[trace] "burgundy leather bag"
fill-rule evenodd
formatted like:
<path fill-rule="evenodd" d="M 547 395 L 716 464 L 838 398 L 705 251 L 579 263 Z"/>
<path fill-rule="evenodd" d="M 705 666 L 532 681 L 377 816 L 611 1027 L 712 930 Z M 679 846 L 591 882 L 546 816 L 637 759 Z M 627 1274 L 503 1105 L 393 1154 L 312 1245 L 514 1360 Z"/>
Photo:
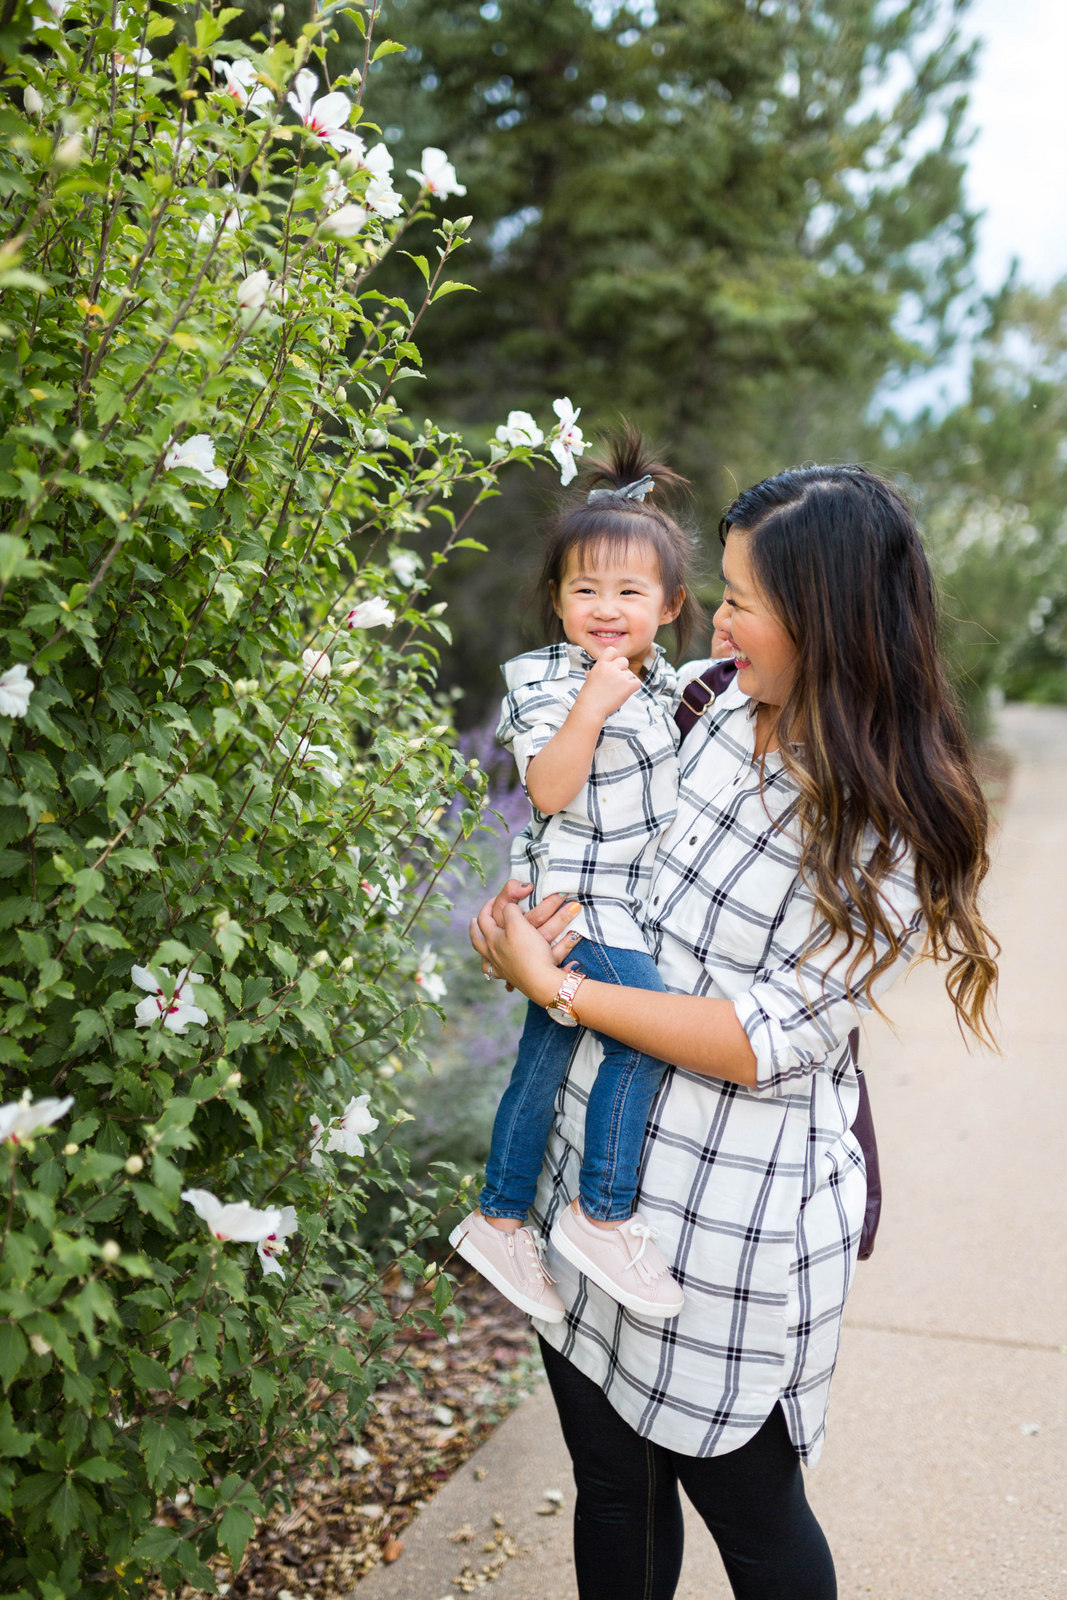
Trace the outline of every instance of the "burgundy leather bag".
<path fill-rule="evenodd" d="M 882 1194 L 877 1143 L 865 1075 L 858 1065 L 859 1029 L 853 1029 L 848 1036 L 848 1042 L 859 1085 L 859 1104 L 852 1130 L 863 1152 L 866 1168 L 867 1200 L 858 1253 L 860 1260 L 868 1259 L 873 1251 L 880 1215 Z M 687 685 L 675 717 L 683 738 L 729 685 L 737 671 L 732 661 L 717 661 L 699 677 Z"/>

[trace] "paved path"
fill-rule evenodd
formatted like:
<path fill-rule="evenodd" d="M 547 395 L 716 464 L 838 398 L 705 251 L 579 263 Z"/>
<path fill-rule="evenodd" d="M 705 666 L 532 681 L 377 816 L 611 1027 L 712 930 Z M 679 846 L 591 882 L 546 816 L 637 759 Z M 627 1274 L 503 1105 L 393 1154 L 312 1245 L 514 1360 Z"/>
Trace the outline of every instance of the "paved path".
<path fill-rule="evenodd" d="M 864 1046 L 880 1142 L 886 1201 L 876 1254 L 860 1267 L 848 1310 L 824 1456 L 807 1485 L 837 1557 L 841 1600 L 1067 1600 L 1067 1159 L 1067 1084 L 1060 1012 L 1067 992 L 1067 710 L 1013 705 L 1003 713 L 999 736 L 1018 761 L 998 843 L 987 915 L 1004 946 L 1001 985 L 1003 1057 L 969 1054 L 959 1038 L 937 973 L 921 967 L 889 996 L 895 1031 L 872 1025 Z M 487 1591 L 492 1600 L 576 1600 L 568 1547 L 574 1487 L 552 1408 L 543 1389 L 518 1409 L 407 1531 L 402 1558 L 361 1582 L 357 1600 L 461 1600 L 454 1578 L 468 1560 L 476 1571 L 492 1561 L 493 1520 L 525 1553 L 507 1561 Z M 679 1600 L 730 1600 L 718 1556 L 699 1522 L 691 1518 Z M 545 1489 L 563 1491 L 563 1514 L 540 1517 Z M 470 1543 L 451 1543 L 446 1536 L 468 1524 L 476 1531 Z"/>

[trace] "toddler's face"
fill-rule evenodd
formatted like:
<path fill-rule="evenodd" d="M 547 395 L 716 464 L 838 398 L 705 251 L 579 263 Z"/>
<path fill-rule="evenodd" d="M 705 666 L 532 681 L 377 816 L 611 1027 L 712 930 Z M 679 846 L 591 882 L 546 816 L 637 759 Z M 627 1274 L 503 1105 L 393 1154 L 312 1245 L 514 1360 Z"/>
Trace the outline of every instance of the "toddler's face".
<path fill-rule="evenodd" d="M 632 671 L 639 672 L 660 627 L 674 620 L 681 603 L 669 604 L 664 591 L 655 552 L 648 546 L 637 542 L 618 555 L 588 550 L 580 567 L 572 550 L 553 601 L 567 639 L 598 660 L 611 646 L 626 656 Z"/>

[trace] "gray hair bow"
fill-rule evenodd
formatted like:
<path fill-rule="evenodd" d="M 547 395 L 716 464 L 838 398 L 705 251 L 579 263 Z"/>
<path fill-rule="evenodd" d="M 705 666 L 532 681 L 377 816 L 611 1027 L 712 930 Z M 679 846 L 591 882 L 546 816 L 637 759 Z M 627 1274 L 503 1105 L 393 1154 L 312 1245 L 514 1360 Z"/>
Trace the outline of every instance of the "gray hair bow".
<path fill-rule="evenodd" d="M 621 487 L 608 489 L 594 489 L 587 495 L 587 505 L 604 501 L 625 501 L 634 500 L 642 502 L 654 486 L 654 478 L 647 474 L 641 478 Z"/>

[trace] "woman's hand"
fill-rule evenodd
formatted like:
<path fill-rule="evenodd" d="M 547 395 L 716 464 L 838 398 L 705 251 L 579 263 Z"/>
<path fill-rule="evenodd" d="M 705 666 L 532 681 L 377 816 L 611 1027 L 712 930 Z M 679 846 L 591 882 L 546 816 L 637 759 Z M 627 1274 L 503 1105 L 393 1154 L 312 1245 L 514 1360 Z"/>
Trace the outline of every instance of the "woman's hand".
<path fill-rule="evenodd" d="M 517 910 L 518 905 L 530 892 L 532 886 L 511 879 L 493 900 L 486 903 L 469 928 L 472 945 L 482 958 L 482 967 L 487 976 L 502 978 L 509 989 L 517 987 L 533 999 L 530 983 L 551 981 L 550 1000 L 558 988 L 558 968 L 568 957 L 581 935 L 568 932 L 568 925 L 581 908 L 576 902 L 568 902 L 559 894 L 549 895 L 535 908 L 524 915 Z"/>

